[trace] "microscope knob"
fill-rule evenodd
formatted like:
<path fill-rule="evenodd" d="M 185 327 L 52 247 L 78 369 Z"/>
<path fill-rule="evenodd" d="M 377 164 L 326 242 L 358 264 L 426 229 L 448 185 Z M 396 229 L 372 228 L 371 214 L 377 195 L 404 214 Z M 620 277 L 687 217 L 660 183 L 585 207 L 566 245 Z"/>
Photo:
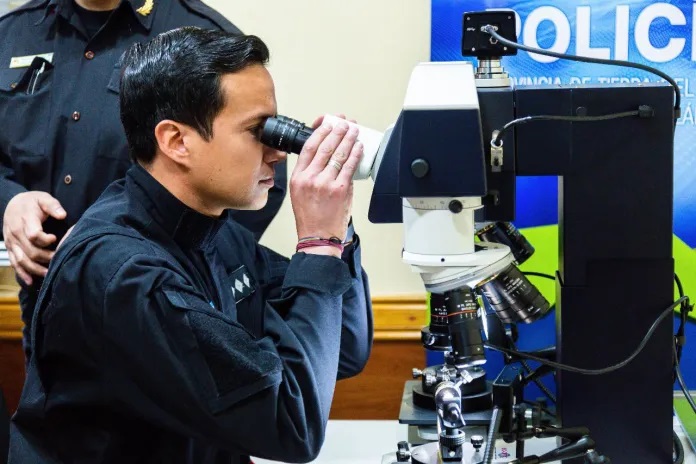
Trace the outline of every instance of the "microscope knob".
<path fill-rule="evenodd" d="M 484 441 L 484 437 L 480 435 L 473 435 L 470 440 L 471 443 L 477 452 L 478 452 L 483 445 Z"/>
<path fill-rule="evenodd" d="M 422 377 L 424 374 L 422 370 L 417 368 L 413 368 L 412 371 L 412 375 L 414 379 L 416 379 Z"/>
<path fill-rule="evenodd" d="M 425 376 L 425 386 L 427 387 L 431 387 L 438 383 L 438 381 L 437 376 L 431 373 L 426 373 Z"/>
<path fill-rule="evenodd" d="M 456 214 L 460 213 L 463 209 L 464 208 L 462 203 L 458 200 L 451 200 L 448 206 L 449 210 L 453 213 Z"/>
<path fill-rule="evenodd" d="M 464 433 L 458 430 L 456 430 L 454 435 L 447 435 L 443 432 L 440 434 L 439 439 L 440 444 L 452 449 L 457 447 L 463 445 L 466 440 L 466 437 Z"/>
<path fill-rule="evenodd" d="M 429 163 L 424 159 L 419 158 L 414 160 L 411 164 L 411 170 L 414 176 L 418 178 L 423 178 L 428 174 L 429 170 Z"/>
<path fill-rule="evenodd" d="M 411 454 L 409 450 L 409 445 L 406 441 L 402 441 L 397 444 L 398 451 L 396 452 L 397 462 L 410 462 Z"/>

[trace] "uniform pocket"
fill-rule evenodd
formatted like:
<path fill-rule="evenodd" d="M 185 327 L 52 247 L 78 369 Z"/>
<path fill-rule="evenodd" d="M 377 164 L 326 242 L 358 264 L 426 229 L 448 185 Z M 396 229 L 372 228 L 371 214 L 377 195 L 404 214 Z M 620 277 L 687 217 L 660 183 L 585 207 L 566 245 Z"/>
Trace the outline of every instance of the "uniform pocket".
<path fill-rule="evenodd" d="M 102 103 L 101 118 L 105 127 L 98 133 L 98 150 L 95 154 L 97 159 L 101 159 L 100 164 L 108 163 L 110 165 L 102 167 L 110 174 L 108 183 L 123 176 L 131 164 L 125 134 L 120 119 L 119 87 L 121 71 L 121 67 L 118 63 L 113 69 L 107 88 L 106 95 Z"/>
<path fill-rule="evenodd" d="M 172 288 L 165 288 L 161 293 L 170 308 L 184 312 L 187 328 L 178 323 L 176 327 L 169 327 L 170 331 L 176 330 L 177 343 L 187 346 L 187 363 L 190 367 L 196 380 L 201 381 L 207 380 L 212 381 L 213 395 L 207 399 L 213 413 L 217 413 L 270 386 L 279 383 L 282 364 L 273 347 L 271 340 L 260 342 L 239 323 L 230 319 L 204 302 L 200 297 Z M 200 391 L 211 391 L 208 385 L 203 384 Z"/>
<path fill-rule="evenodd" d="M 27 69 L 0 69 L 0 92 L 4 92 L 11 93 L 17 91 L 17 87 L 18 87 L 25 74 L 27 73 Z"/>
<path fill-rule="evenodd" d="M 54 122 L 50 120 L 51 110 L 51 89 L 53 77 L 53 65 L 40 58 L 36 58 L 28 68 L 12 69 L 0 69 L 0 128 L 0 143 L 9 159 L 20 183 L 33 188 L 48 187 L 35 185 L 37 179 L 48 179 L 51 168 L 47 155 L 48 133 Z"/>
<path fill-rule="evenodd" d="M 19 95 L 23 94 L 28 95 L 32 95 L 40 92 L 47 79 L 51 74 L 53 69 L 53 64 L 41 57 L 36 57 L 28 67 L 24 68 L 12 68 L 0 70 L 0 91 Z"/>

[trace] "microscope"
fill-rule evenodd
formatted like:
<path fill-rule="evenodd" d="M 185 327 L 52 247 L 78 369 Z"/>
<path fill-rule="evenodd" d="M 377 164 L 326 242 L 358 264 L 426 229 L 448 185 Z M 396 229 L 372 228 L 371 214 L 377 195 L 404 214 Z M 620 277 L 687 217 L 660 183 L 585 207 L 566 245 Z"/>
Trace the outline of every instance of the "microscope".
<path fill-rule="evenodd" d="M 548 360 L 588 370 L 612 365 L 627 358 L 639 345 L 648 328 L 673 301 L 674 266 L 672 256 L 673 133 L 676 116 L 674 88 L 663 83 L 513 87 L 503 65 L 503 57 L 516 54 L 514 13 L 500 11 L 463 14 L 462 53 L 477 58 L 477 68 L 467 62 L 427 63 L 417 65 L 411 76 L 402 110 L 373 166 L 374 186 L 368 217 L 374 223 L 404 223 L 403 261 L 420 274 L 431 299 L 431 324 L 421 332 L 425 348 L 445 352 L 445 364 L 413 373 L 422 380 L 406 384 L 400 422 L 432 429 L 431 442 L 411 449 L 406 441 L 382 463 L 500 462 L 494 451 L 496 437 L 516 442 L 516 463 L 564 462 L 569 463 L 672 463 L 672 319 L 663 319 L 638 356 L 623 368 L 599 376 L 557 370 L 558 398 L 553 422 L 542 410 L 522 403 L 521 389 L 530 376 L 511 361 L 495 379 L 486 379 L 484 346 L 500 346 L 501 324 L 535 321 L 549 312 L 549 304 L 517 268 L 530 249 L 514 230 L 516 176 L 554 175 L 559 178 L 559 268 L 556 274 L 556 348 L 543 353 Z M 524 440 L 531 437 L 559 437 L 560 446 L 541 456 L 524 456 Z M 481 340 L 482 322 L 487 326 L 488 342 Z"/>
<path fill-rule="evenodd" d="M 406 381 L 400 421 L 410 425 L 409 441 L 397 444 L 397 451 L 384 457 L 382 463 L 555 463 L 672 464 L 673 322 L 661 316 L 673 302 L 674 265 L 672 256 L 673 134 L 680 103 L 672 86 L 662 83 L 534 86 L 514 87 L 503 65 L 503 57 L 517 54 L 514 13 L 506 11 L 463 14 L 462 54 L 478 58 L 477 68 L 468 62 L 422 63 L 412 73 L 400 115 L 373 150 L 366 151 L 356 178 L 373 177 L 374 187 L 368 215 L 372 223 L 404 223 L 403 261 L 419 273 L 430 296 L 430 324 L 421 331 L 424 348 L 445 353 L 443 365 L 414 370 L 416 380 Z M 559 268 L 556 274 L 556 347 L 534 353 L 537 359 L 556 366 L 557 398 L 554 418 L 539 404 L 525 404 L 521 392 L 526 383 L 555 370 L 545 367 L 527 373 L 517 362 L 531 354 L 517 352 L 507 333 L 515 323 L 531 323 L 548 314 L 551 305 L 517 268 L 535 250 L 513 226 L 517 176 L 557 176 L 559 184 Z M 312 131 L 298 122 L 281 116 L 266 121 L 261 142 L 297 154 Z M 539 456 L 525 456 L 524 440 L 535 437 L 558 437 L 559 446 Z M 485 371 L 486 347 L 505 352 L 509 363 L 490 380 Z M 495 449 L 497 439 L 516 444 L 514 462 Z"/>

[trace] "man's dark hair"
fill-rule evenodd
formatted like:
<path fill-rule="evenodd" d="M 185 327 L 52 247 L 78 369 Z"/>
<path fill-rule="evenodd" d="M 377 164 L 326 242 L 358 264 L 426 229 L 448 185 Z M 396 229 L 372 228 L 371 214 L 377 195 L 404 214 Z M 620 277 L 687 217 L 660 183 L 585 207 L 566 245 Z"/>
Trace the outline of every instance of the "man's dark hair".
<path fill-rule="evenodd" d="M 146 164 L 152 161 L 156 153 L 157 143 L 154 132 L 156 126 L 161 120 L 169 119 L 191 126 L 206 140 L 210 140 L 214 120 L 226 104 L 221 85 L 221 76 L 240 71 L 250 65 L 268 63 L 269 49 L 257 36 L 240 35 L 218 30 L 209 30 L 193 27 L 183 27 L 159 35 L 146 44 L 135 44 L 125 53 L 120 89 L 120 112 L 132 159 Z"/>

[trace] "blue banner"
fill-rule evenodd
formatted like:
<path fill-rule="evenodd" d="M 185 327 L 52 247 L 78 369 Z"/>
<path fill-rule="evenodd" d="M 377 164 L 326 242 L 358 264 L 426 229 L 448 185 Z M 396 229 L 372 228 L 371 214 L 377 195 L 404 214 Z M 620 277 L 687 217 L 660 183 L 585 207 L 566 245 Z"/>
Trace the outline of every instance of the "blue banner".
<path fill-rule="evenodd" d="M 465 60 L 461 55 L 462 13 L 495 9 L 513 9 L 516 15 L 518 43 L 563 53 L 643 63 L 659 69 L 674 78 L 680 87 L 682 115 L 676 129 L 674 159 L 674 253 L 676 269 L 692 301 L 696 293 L 696 203 L 696 131 L 694 127 L 696 104 L 696 0 L 673 0 L 665 3 L 643 0 L 432 0 L 431 59 L 435 61 Z M 557 179 L 549 177 L 519 177 L 518 182 L 516 224 L 536 248 L 536 254 L 522 267 L 551 274 L 557 269 L 558 230 L 557 201 Z M 521 51 L 516 56 L 504 58 L 503 63 L 516 85 L 535 84 L 566 84 L 661 81 L 659 77 L 634 69 L 561 60 Z M 520 349 L 534 349 L 553 343 L 553 317 L 548 315 L 545 320 L 529 325 L 521 325 Z M 696 351 L 686 348 L 681 362 L 687 385 L 696 389 Z M 555 287 L 539 278 L 535 283 L 551 302 L 555 295 Z M 502 365 L 502 358 L 489 352 L 487 370 L 494 373 Z M 441 363 L 441 359 L 429 352 L 428 364 Z M 694 339 L 694 324 L 687 326 L 687 338 Z"/>
<path fill-rule="evenodd" d="M 655 2 L 648 0 L 520 1 L 488 0 L 432 0 L 432 61 L 450 61 L 463 60 L 461 53 L 462 16 L 464 12 L 505 8 L 514 10 L 517 17 L 518 43 L 563 53 L 643 63 L 657 68 L 674 78 L 680 86 L 682 95 L 682 116 L 678 123 L 675 142 L 674 230 L 677 236 L 692 248 L 696 247 L 696 159 L 696 133 L 694 129 L 696 97 L 696 4 L 689 0 L 675 0 L 668 2 Z M 516 85 L 660 81 L 659 77 L 638 70 L 621 67 L 574 62 L 520 51 L 517 56 L 504 59 L 504 65 Z M 524 227 L 557 224 L 556 179 L 539 179 L 519 178 L 517 226 Z"/>

